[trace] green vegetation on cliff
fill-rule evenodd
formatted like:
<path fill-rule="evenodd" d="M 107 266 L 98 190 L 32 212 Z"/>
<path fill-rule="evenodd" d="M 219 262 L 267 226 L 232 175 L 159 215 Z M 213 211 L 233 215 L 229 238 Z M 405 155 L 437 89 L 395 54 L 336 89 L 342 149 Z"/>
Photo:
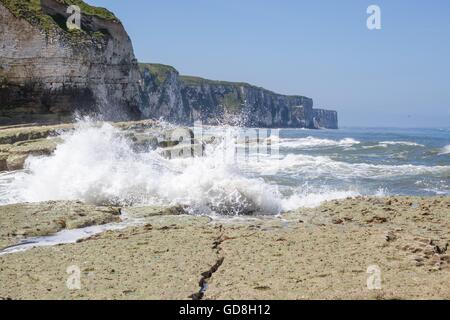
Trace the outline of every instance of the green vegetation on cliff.
<path fill-rule="evenodd" d="M 199 77 L 182 75 L 181 74 L 180 79 L 186 86 L 200 86 L 204 85 L 217 86 L 223 86 L 228 87 L 239 88 L 243 87 L 246 88 L 250 88 L 258 90 L 265 92 L 269 94 L 273 94 L 277 95 L 277 93 L 267 89 L 244 82 L 235 82 L 215 80 L 211 80 Z M 297 95 L 287 95 L 287 97 L 302 97 Z"/>
<path fill-rule="evenodd" d="M 87 4 L 81 0 L 54 0 L 60 3 L 68 6 L 72 5 L 76 5 L 80 7 L 82 14 L 85 14 L 98 17 L 105 20 L 114 21 L 118 22 L 119 21 L 117 17 L 110 11 L 105 8 L 99 7 L 95 7 L 88 4 Z"/>
<path fill-rule="evenodd" d="M 0 0 L 0 3 L 4 5 L 15 17 L 22 18 L 34 25 L 38 25 L 39 26 L 46 31 L 49 31 L 54 29 L 58 26 L 53 19 L 49 16 L 43 13 L 40 0 Z"/>
<path fill-rule="evenodd" d="M 44 12 L 42 8 L 41 0 L 0 0 L 0 3 L 4 5 L 14 16 L 25 19 L 32 24 L 40 27 L 46 32 L 54 30 L 62 26 L 54 18 Z M 55 2 L 66 6 L 75 5 L 79 6 L 82 14 L 93 16 L 106 20 L 120 22 L 113 13 L 103 8 L 95 7 L 91 6 L 80 0 L 52 0 Z M 76 30 L 70 33 L 82 33 Z"/>
<path fill-rule="evenodd" d="M 160 64 L 139 63 L 139 68 L 141 72 L 148 70 L 152 76 L 156 81 L 156 85 L 159 86 L 165 83 L 170 74 L 178 74 L 178 72 L 174 67 L 166 65 Z"/>
<path fill-rule="evenodd" d="M 200 77 L 190 76 L 186 76 L 182 75 L 184 76 L 180 76 L 180 80 L 185 84 L 189 86 L 213 85 L 220 85 L 227 86 L 240 87 L 244 86 L 245 87 L 253 87 L 258 88 L 247 83 L 241 82 L 233 82 L 214 80 L 205 79 Z"/>
<path fill-rule="evenodd" d="M 235 91 L 225 94 L 221 100 L 221 103 L 225 109 L 229 112 L 234 113 L 239 113 L 242 109 L 245 103 L 244 99 L 242 99 L 239 95 L 237 91 Z"/>
<path fill-rule="evenodd" d="M 182 84 L 186 86 L 201 86 L 205 85 L 216 86 L 222 86 L 229 87 L 234 89 L 247 88 L 251 88 L 264 91 L 270 94 L 276 94 L 274 92 L 261 87 L 255 86 L 245 82 L 235 82 L 215 80 L 211 80 L 195 76 L 179 75 L 179 72 L 173 67 L 168 65 L 161 64 L 145 63 L 139 63 L 139 67 L 141 72 L 147 69 L 150 73 L 156 80 L 156 83 L 158 86 L 162 84 L 166 81 L 170 74 L 177 74 Z M 239 101 L 239 107 L 241 104 L 240 98 L 233 94 L 232 96 L 224 97 L 224 103 L 231 104 L 229 105 L 237 106 L 237 101 Z M 294 95 L 290 97 L 300 97 L 298 96 Z"/>

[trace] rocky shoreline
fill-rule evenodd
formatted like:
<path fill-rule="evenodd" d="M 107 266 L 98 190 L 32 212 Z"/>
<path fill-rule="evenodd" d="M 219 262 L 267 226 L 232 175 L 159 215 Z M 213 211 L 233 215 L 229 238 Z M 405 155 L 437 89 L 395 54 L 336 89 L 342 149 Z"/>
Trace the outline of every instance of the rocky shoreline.
<path fill-rule="evenodd" d="M 24 169 L 26 159 L 30 156 L 51 156 L 59 144 L 63 142 L 59 135 L 75 130 L 76 124 L 73 123 L 50 125 L 43 126 L 32 124 L 28 125 L 5 127 L 0 127 L 0 172 L 20 170 Z M 151 120 L 144 120 L 140 121 L 116 122 L 110 122 L 111 125 L 121 130 L 124 138 L 128 139 L 133 146 L 133 148 L 142 152 L 159 149 L 160 153 L 169 157 L 175 153 L 184 151 L 182 147 L 178 152 L 176 147 L 181 143 L 172 136 L 174 129 L 183 129 L 187 135 L 193 137 L 193 131 L 186 127 L 178 127 L 160 123 L 162 122 Z M 202 149 L 202 141 L 193 141 L 191 146 L 193 150 Z M 99 125 L 105 122 L 98 122 Z"/>
<path fill-rule="evenodd" d="M 450 299 L 450 256 L 447 250 L 450 239 L 450 197 L 403 197 L 373 198 L 359 197 L 352 199 L 328 202 L 315 209 L 302 209 L 275 217 L 254 217 L 242 219 L 212 219 L 207 216 L 187 216 L 181 208 L 99 208 L 78 203 L 58 202 L 38 204 L 26 204 L 0 207 L 1 230 L 0 243 L 4 246 L 29 236 L 51 234 L 63 228 L 73 228 L 116 221 L 120 212 L 141 219 L 141 224 L 123 229 L 107 231 L 72 244 L 36 248 L 25 251 L 0 256 L 0 297 L 15 299 L 435 299 Z M 80 270 L 81 290 L 69 290 L 66 285 L 69 276 L 66 271 L 69 266 L 77 266 Z M 366 272 L 375 266 L 380 269 L 381 289 L 369 290 L 366 283 L 371 275 Z"/>

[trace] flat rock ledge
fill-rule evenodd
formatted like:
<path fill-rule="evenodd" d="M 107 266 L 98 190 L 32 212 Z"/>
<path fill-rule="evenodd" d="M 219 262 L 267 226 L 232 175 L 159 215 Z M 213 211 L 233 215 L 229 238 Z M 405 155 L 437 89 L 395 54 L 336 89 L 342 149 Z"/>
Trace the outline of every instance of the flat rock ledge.
<path fill-rule="evenodd" d="M 359 197 L 340 201 L 332 201 L 314 209 L 303 209 L 274 218 L 258 217 L 237 221 L 227 219 L 213 220 L 208 217 L 186 215 L 182 208 L 122 208 L 122 212 L 142 219 L 142 224 L 121 230 L 107 231 L 74 244 L 36 248 L 23 252 L 0 256 L 0 297 L 18 299 L 287 299 L 450 299 L 450 262 L 448 248 L 450 240 L 450 197 L 433 197 L 427 198 L 407 197 L 372 198 Z M 1 230 L 19 230 L 28 225 L 31 230 L 55 220 L 54 210 L 43 210 L 49 203 L 31 210 L 12 206 L 0 208 Z M 75 211 L 69 211 L 68 217 L 81 210 L 90 216 L 115 217 L 114 211 L 109 208 L 78 207 Z M 76 266 L 80 270 L 81 290 L 67 289 L 67 267 Z M 367 287 L 374 270 L 378 270 L 382 286 L 378 289 Z M 11 243 L 10 231 L 0 234 L 2 243 Z M 71 204 L 66 202 L 51 205 L 69 208 Z M 62 214 L 67 221 L 71 220 Z"/>
<path fill-rule="evenodd" d="M 4 206 L 0 206 L 0 249 L 9 246 L 13 245 L 27 238 L 52 235 L 65 229 L 77 229 L 95 225 L 101 225 L 113 222 L 120 222 L 120 208 L 110 207 L 100 207 L 89 205 L 74 201 L 49 201 L 51 202 L 17 204 Z"/>

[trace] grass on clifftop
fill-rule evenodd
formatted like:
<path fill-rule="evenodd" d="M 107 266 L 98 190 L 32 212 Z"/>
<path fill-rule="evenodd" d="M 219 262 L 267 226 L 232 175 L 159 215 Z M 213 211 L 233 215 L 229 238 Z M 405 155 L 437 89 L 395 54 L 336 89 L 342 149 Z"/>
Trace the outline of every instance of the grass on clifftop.
<path fill-rule="evenodd" d="M 235 82 L 205 79 L 200 77 L 181 75 L 178 77 L 182 83 L 187 86 L 200 86 L 204 85 L 219 86 L 232 87 L 239 90 L 241 87 L 250 88 L 263 91 L 270 94 L 279 95 L 274 92 L 261 87 L 256 86 L 243 82 Z M 179 74 L 179 72 L 172 66 L 161 64 L 139 63 L 139 67 L 141 72 L 147 69 L 156 80 L 158 86 L 164 83 L 167 79 L 169 75 L 174 73 Z M 242 102 L 238 96 L 233 95 L 225 96 L 222 102 L 227 105 L 231 106 L 232 109 L 236 110 L 241 108 Z M 297 95 L 287 96 L 290 97 L 304 97 Z"/>
<path fill-rule="evenodd" d="M 81 0 L 55 0 L 55 1 L 68 6 L 72 5 L 76 5 L 80 7 L 82 14 L 85 14 L 98 17 L 104 19 L 104 20 L 115 21 L 119 21 L 119 19 L 110 11 L 105 8 L 99 7 L 95 7 L 88 4 Z"/>
<path fill-rule="evenodd" d="M 174 73 L 178 74 L 178 72 L 174 67 L 166 65 L 160 64 L 139 63 L 139 67 L 141 72 L 145 71 L 143 70 L 148 70 L 152 76 L 156 79 L 156 83 L 158 86 L 162 84 L 166 81 L 169 76 L 169 75 Z"/>
<path fill-rule="evenodd" d="M 232 86 L 241 87 L 241 86 L 248 87 L 256 87 L 247 83 L 241 82 L 231 82 L 227 81 L 211 80 L 193 76 L 180 76 L 180 78 L 186 85 L 190 85 L 197 86 L 205 84 L 216 85 Z"/>
<path fill-rule="evenodd" d="M 33 24 L 36 24 L 42 27 L 45 31 L 49 31 L 53 29 L 57 26 L 54 20 L 50 16 L 43 14 L 40 0 L 0 0 L 0 4 L 1 2 L 15 17 L 22 18 Z"/>
<path fill-rule="evenodd" d="M 41 0 L 0 0 L 3 5 L 12 12 L 13 15 L 17 17 L 22 18 L 35 25 L 40 26 L 43 30 L 48 31 L 53 30 L 59 27 L 55 20 L 50 16 L 44 13 L 42 9 Z M 53 0 L 56 2 L 67 6 L 76 5 L 80 7 L 82 14 L 99 17 L 99 18 L 110 21 L 119 21 L 115 16 L 115 15 L 106 9 L 91 6 L 80 0 Z"/>

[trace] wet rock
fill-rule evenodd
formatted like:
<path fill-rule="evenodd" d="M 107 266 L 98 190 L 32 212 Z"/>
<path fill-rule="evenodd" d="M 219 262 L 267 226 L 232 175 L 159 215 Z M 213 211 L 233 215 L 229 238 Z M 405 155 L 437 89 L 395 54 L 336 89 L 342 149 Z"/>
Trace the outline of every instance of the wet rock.
<path fill-rule="evenodd" d="M 7 161 L 9 155 L 8 153 L 4 153 L 0 152 L 0 172 L 8 170 Z"/>
<path fill-rule="evenodd" d="M 57 138 L 52 139 L 32 140 L 28 141 L 24 141 L 18 142 L 11 146 L 8 157 L 6 161 L 6 166 L 9 171 L 24 169 L 24 164 L 26 160 L 29 156 L 47 156 L 52 154 L 61 140 Z"/>
<path fill-rule="evenodd" d="M 186 210 L 181 206 L 171 206 L 167 207 L 157 206 L 149 206 L 145 207 L 136 207 L 126 208 L 122 210 L 129 215 L 136 218 L 141 218 L 159 216 L 174 216 L 183 215 L 187 214 Z"/>
<path fill-rule="evenodd" d="M 159 154 L 165 158 L 169 159 L 184 158 L 194 157 L 203 155 L 205 146 L 203 144 L 199 143 L 188 144 L 182 143 L 172 147 L 164 148 L 158 150 Z"/>
<path fill-rule="evenodd" d="M 91 205 L 87 205 L 80 202 L 68 201 L 52 201 L 40 203 L 29 203 L 0 206 L 0 248 L 18 242 L 19 238 L 28 237 L 45 236 L 50 235 L 65 229 L 76 229 L 96 225 L 100 225 L 120 221 L 120 212 L 118 208 L 108 207 L 99 207 Z"/>
<path fill-rule="evenodd" d="M 44 139 L 53 135 L 57 135 L 61 132 L 73 129 L 73 124 L 61 124 L 63 125 L 45 126 L 14 127 L 12 128 L 0 129 L 0 145 L 11 145 L 19 142 L 33 140 L 39 140 Z"/>
<path fill-rule="evenodd" d="M 165 140 L 167 141 L 162 141 L 158 143 L 158 146 L 161 148 L 169 148 L 177 146 L 180 144 L 180 141 L 175 141 Z"/>
<path fill-rule="evenodd" d="M 24 168 L 24 165 L 28 155 L 24 154 L 14 154 L 12 155 L 8 155 L 8 157 L 6 163 L 7 170 L 10 171 L 20 170 Z"/>
<path fill-rule="evenodd" d="M 130 133 L 125 136 L 128 138 L 132 141 L 134 151 L 137 152 L 148 152 L 152 150 L 155 150 L 159 145 L 158 139 L 157 137 L 146 134 L 140 133 Z"/>
<path fill-rule="evenodd" d="M 123 130 L 125 130 L 139 132 L 147 131 L 148 129 L 152 129 L 157 127 L 161 124 L 157 121 L 153 120 L 143 120 L 139 121 L 132 121 L 116 122 L 112 125 Z"/>

